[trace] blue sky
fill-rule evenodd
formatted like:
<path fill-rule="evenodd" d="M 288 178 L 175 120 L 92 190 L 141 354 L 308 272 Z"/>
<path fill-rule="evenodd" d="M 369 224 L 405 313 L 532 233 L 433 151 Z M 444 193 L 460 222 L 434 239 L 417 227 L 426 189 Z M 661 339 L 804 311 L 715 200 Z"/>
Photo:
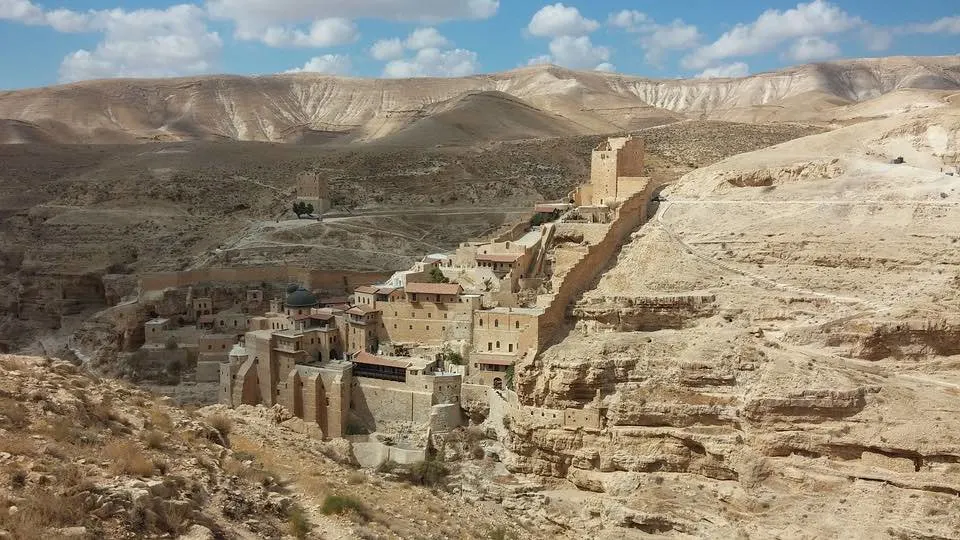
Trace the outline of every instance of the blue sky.
<path fill-rule="evenodd" d="M 695 0 L 570 0 L 562 3 L 516 0 L 199 0 L 192 2 L 149 0 L 0 0 L 0 89 L 12 89 L 108 77 L 155 77 L 215 73 L 255 75 L 299 70 L 364 77 L 457 76 L 505 70 L 536 63 L 552 63 L 576 69 L 611 70 L 650 77 L 741 76 L 795 64 L 839 58 L 897 55 L 950 55 L 960 53 L 960 0 L 811 0 L 807 1 Z"/>

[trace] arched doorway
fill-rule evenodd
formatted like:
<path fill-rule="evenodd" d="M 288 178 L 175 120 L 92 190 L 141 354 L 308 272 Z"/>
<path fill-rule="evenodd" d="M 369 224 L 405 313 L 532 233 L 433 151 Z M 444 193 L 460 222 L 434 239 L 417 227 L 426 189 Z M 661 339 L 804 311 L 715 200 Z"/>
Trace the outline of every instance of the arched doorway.
<path fill-rule="evenodd" d="M 503 383 L 502 379 L 498 377 L 499 378 L 494 378 L 493 383 L 493 388 L 497 390 L 502 390 L 503 384 Z"/>

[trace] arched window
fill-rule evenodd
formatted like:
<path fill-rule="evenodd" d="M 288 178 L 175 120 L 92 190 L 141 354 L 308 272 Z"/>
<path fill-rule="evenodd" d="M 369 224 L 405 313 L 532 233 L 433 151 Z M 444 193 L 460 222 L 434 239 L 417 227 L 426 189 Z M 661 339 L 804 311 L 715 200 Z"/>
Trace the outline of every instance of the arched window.
<path fill-rule="evenodd" d="M 500 325 L 498 325 L 498 320 L 496 319 L 495 318 L 494 323 L 495 328 L 496 328 Z"/>
<path fill-rule="evenodd" d="M 500 343 L 498 340 L 496 343 L 496 348 L 499 349 L 500 349 Z"/>

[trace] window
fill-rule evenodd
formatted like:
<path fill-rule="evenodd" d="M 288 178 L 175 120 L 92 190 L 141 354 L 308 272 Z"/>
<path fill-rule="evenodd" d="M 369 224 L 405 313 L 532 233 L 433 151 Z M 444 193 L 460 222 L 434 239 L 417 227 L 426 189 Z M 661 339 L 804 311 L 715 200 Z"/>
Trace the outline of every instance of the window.
<path fill-rule="evenodd" d="M 496 343 L 496 348 L 499 349 L 500 349 L 500 343 L 498 340 Z"/>
<path fill-rule="evenodd" d="M 513 344 L 508 344 L 508 352 L 513 352 Z"/>
<path fill-rule="evenodd" d="M 409 325 L 409 330 L 413 330 L 413 326 L 411 325 Z"/>
<path fill-rule="evenodd" d="M 521 322 L 517 321 L 515 323 L 515 328 L 518 329 L 520 328 L 520 323 Z"/>
<path fill-rule="evenodd" d="M 397 329 L 397 324 L 394 324 L 393 327 L 395 329 Z"/>
<path fill-rule="evenodd" d="M 432 313 L 430 312 L 427 313 L 427 318 L 432 318 Z"/>
<path fill-rule="evenodd" d="M 446 313 L 443 314 L 443 315 L 445 319 L 448 318 L 448 314 Z"/>
<path fill-rule="evenodd" d="M 479 319 L 479 326 L 482 327 L 483 325 L 483 319 L 481 319 L 483 318 Z"/>
<path fill-rule="evenodd" d="M 428 331 L 430 330 L 430 326 L 428 324 L 425 328 L 427 332 Z"/>
<path fill-rule="evenodd" d="M 394 313 L 394 317 L 397 317 L 398 316 L 398 312 L 396 310 Z"/>
<path fill-rule="evenodd" d="M 488 351 L 492 351 L 492 342 L 488 342 Z"/>
<path fill-rule="evenodd" d="M 496 318 L 494 321 L 494 327 L 497 328 L 498 328 L 499 324 L 498 326 L 498 321 Z"/>

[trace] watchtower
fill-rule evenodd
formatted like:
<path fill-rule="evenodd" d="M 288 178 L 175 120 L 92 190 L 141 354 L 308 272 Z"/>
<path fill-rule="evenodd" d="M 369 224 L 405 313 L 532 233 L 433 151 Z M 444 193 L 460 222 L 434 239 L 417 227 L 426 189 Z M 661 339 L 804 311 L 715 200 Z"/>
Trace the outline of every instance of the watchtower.
<path fill-rule="evenodd" d="M 314 172 L 302 172 L 297 177 L 297 201 L 313 204 L 315 213 L 323 213 L 330 209 L 331 204 L 328 184 L 326 178 Z"/>

